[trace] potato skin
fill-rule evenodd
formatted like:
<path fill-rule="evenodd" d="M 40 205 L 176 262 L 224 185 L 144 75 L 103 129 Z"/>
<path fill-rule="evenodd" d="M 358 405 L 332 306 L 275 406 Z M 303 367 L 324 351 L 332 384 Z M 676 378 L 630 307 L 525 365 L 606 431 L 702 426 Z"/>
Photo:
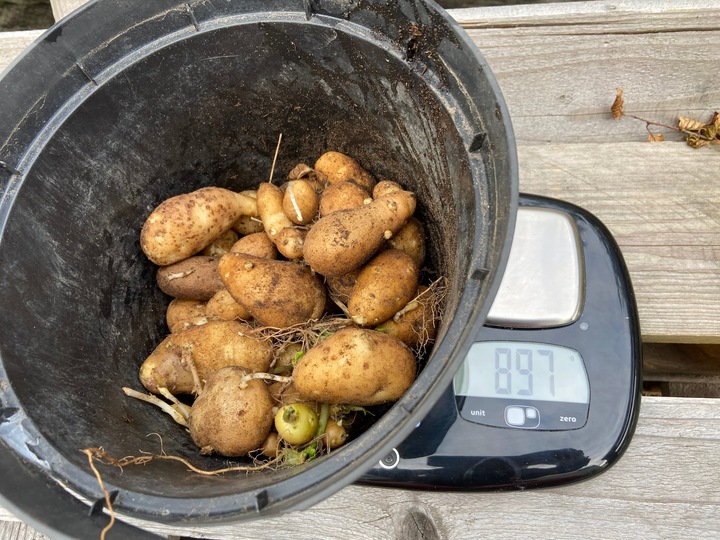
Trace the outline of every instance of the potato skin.
<path fill-rule="evenodd" d="M 238 239 L 238 234 L 234 230 L 229 229 L 216 238 L 200 252 L 200 255 L 215 257 L 218 257 L 230 251 L 232 247 Z"/>
<path fill-rule="evenodd" d="M 326 301 L 326 291 L 320 279 L 306 266 L 291 262 L 270 260 L 239 253 L 229 253 L 221 258 L 219 266 L 220 275 L 226 287 L 235 300 L 245 307 L 260 325 L 284 328 L 318 318 L 324 313 Z"/>
<path fill-rule="evenodd" d="M 233 320 L 240 319 L 248 321 L 252 318 L 251 314 L 231 296 L 227 289 L 223 288 L 214 295 L 207 303 L 205 309 L 206 316 L 209 318 L 216 318 L 224 320 Z"/>
<path fill-rule="evenodd" d="M 306 352 L 296 366 L 293 375 L 293 385 L 304 399 L 324 403 L 368 406 L 398 400 L 414 381 L 416 372 L 416 361 L 410 350 L 400 340 L 373 330 L 351 327 L 346 327 L 327 338 Z"/>
<path fill-rule="evenodd" d="M 320 218 L 310 229 L 305 239 L 303 253 L 306 262 L 317 272 L 325 276 L 336 276 L 346 274 L 358 268 L 371 258 L 386 239 L 386 235 L 392 235 L 401 229 L 414 212 L 416 203 L 414 193 L 398 190 L 360 207 L 336 212 Z"/>
<path fill-rule="evenodd" d="M 329 184 L 345 181 L 352 181 L 364 189 L 371 194 L 375 183 L 374 178 L 352 157 L 336 151 L 329 151 L 320 156 L 316 162 L 314 168 L 317 174 Z"/>
<path fill-rule="evenodd" d="M 395 191 L 402 190 L 402 187 L 396 182 L 388 180 L 382 180 L 375 185 L 373 189 L 372 194 L 373 198 L 377 198 L 388 194 Z"/>
<path fill-rule="evenodd" d="M 216 453 L 228 457 L 239 457 L 261 447 L 270 433 L 273 423 L 273 402 L 265 383 L 260 380 L 249 380 L 242 389 L 243 377 L 249 372 L 240 367 L 226 367 L 215 372 L 208 380 L 201 395 L 196 399 L 191 409 L 189 420 L 189 428 L 192 439 L 199 448 L 202 454 Z"/>
<path fill-rule="evenodd" d="M 172 197 L 164 201 L 153 210 L 142 227 L 140 241 L 142 250 L 151 261 L 160 266 L 170 265 L 197 253 L 228 229 L 243 214 L 247 208 L 256 202 L 249 197 L 220 187 L 206 187 L 193 192 Z"/>
<path fill-rule="evenodd" d="M 158 286 L 164 293 L 177 298 L 190 300 L 207 301 L 218 291 L 224 288 L 218 270 L 219 258 L 203 256 L 194 256 L 179 262 L 158 269 L 156 278 Z"/>
<path fill-rule="evenodd" d="M 433 311 L 433 305 L 437 299 L 432 291 L 426 292 L 429 287 L 421 286 L 418 291 L 418 296 L 409 303 L 416 303 L 417 307 L 402 314 L 397 321 L 390 319 L 382 323 L 376 330 L 385 333 L 402 341 L 411 348 L 433 341 L 437 334 L 438 322 Z"/>
<path fill-rule="evenodd" d="M 317 214 L 319 205 L 319 198 L 314 188 L 311 183 L 304 180 L 294 180 L 289 182 L 283 198 L 283 208 L 284 212 L 291 221 L 298 225 L 304 225 L 313 221 Z"/>
<path fill-rule="evenodd" d="M 269 259 L 278 259 L 278 251 L 271 239 L 263 232 L 259 232 L 244 236 L 235 243 L 229 251 L 234 252 L 243 253 L 257 257 Z"/>
<path fill-rule="evenodd" d="M 388 242 L 393 248 L 403 251 L 412 257 L 418 267 L 421 268 L 424 263 L 426 251 L 425 232 L 423 225 L 417 218 L 411 217 L 408 221 L 397 233 L 392 236 Z"/>
<path fill-rule="evenodd" d="M 190 321 L 194 321 L 199 319 L 205 317 L 205 303 L 201 301 L 174 298 L 170 303 L 166 311 L 166 323 L 171 333 L 176 333 L 187 328 L 186 322 Z"/>
<path fill-rule="evenodd" d="M 376 325 L 390 318 L 401 309 L 414 297 L 418 287 L 418 268 L 412 258 L 407 253 L 394 249 L 389 249 L 382 252 L 372 259 L 361 271 L 348 301 L 348 311 L 354 323 L 363 326 Z"/>
<path fill-rule="evenodd" d="M 255 372 L 266 372 L 272 360 L 272 350 L 270 342 L 253 338 L 244 334 L 250 331 L 250 326 L 237 321 L 210 321 L 203 325 L 191 327 L 179 333 L 171 334 L 160 343 L 144 362 L 140 369 L 140 381 L 150 392 L 157 393 L 159 387 L 164 387 L 174 394 L 188 394 L 193 391 L 194 383 L 190 366 L 183 356 L 183 350 L 189 350 L 194 364 L 201 380 L 207 380 L 214 371 L 227 366 L 240 366 Z"/>
<path fill-rule="evenodd" d="M 367 191 L 354 183 L 345 181 L 332 184 L 325 189 L 320 197 L 319 208 L 319 213 L 321 217 L 334 212 L 362 206 L 366 200 L 371 201 L 372 197 Z"/>

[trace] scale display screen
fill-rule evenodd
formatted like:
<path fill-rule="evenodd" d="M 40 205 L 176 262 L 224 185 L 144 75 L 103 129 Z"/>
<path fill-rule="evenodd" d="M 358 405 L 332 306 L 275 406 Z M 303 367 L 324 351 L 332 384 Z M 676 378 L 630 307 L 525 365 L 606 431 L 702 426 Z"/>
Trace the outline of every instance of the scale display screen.
<path fill-rule="evenodd" d="M 487 341 L 473 343 L 461 368 L 454 378 L 453 386 L 461 416 L 472 422 L 502 427 L 550 429 L 556 430 L 575 429 L 585 424 L 590 397 L 588 378 L 580 353 L 572 348 L 544 343 L 501 341 Z"/>

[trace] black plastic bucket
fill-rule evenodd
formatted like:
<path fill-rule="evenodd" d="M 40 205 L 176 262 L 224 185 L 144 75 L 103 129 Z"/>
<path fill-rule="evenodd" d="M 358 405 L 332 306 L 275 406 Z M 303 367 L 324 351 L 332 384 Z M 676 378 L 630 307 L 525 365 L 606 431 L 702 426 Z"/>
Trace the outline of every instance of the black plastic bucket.
<path fill-rule="evenodd" d="M 74 508 L 88 509 L 60 485 L 93 502 L 103 498 L 81 448 L 102 447 L 117 457 L 160 448 L 150 433 L 164 433 L 163 450 L 207 469 L 226 464 L 225 459 L 201 457 L 188 438 L 160 411 L 123 397 L 121 386 L 138 386 L 137 366 L 164 336 L 163 316 L 169 299 L 154 284 L 155 267 L 139 251 L 139 229 L 152 208 L 165 198 L 210 184 L 244 190 L 267 178 L 279 132 L 284 137 L 276 171 L 287 171 L 299 161 L 310 162 L 327 149 L 347 152 L 378 177 L 395 179 L 418 194 L 419 212 L 428 227 L 431 262 L 449 280 L 445 314 L 435 349 L 410 390 L 363 434 L 330 455 L 296 468 L 214 477 L 191 474 L 181 465 L 166 462 L 102 471 L 117 513 L 161 522 L 200 525 L 266 516 L 308 507 L 353 481 L 410 433 L 450 382 L 488 312 L 509 248 L 517 196 L 517 162 L 508 113 L 493 76 L 471 40 L 449 16 L 431 1 L 361 2 L 342 0 L 249 1 L 103 0 L 89 4 L 48 31 L 7 70 L 0 81 L 0 242 L 2 323 L 0 327 L 0 466 L 3 503 L 43 530 L 83 537 L 103 516 L 70 519 Z"/>

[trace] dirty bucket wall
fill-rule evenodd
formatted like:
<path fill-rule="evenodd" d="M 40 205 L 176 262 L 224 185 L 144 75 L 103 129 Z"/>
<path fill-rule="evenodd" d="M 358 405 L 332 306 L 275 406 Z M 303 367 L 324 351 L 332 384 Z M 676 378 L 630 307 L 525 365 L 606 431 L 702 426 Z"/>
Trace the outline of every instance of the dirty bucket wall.
<path fill-rule="evenodd" d="M 307 506 L 352 480 L 411 430 L 450 379 L 471 334 L 484 317 L 495 274 L 504 264 L 517 184 L 512 138 L 502 100 L 489 72 L 454 23 L 420 1 L 358 7 L 348 2 L 306 3 L 295 2 L 197 3 L 162 2 L 152 6 L 111 1 L 93 4 L 47 34 L 0 82 L 4 105 L 0 113 L 0 177 L 3 183 L 0 300 L 2 306 L 0 404 L 13 412 L 12 421 L 0 425 L 3 442 L 90 498 L 100 494 L 80 449 L 101 446 L 116 456 L 135 454 L 141 449 L 159 451 L 159 442 L 148 433 L 162 433 L 164 452 L 185 457 L 202 468 L 219 467 L 225 460 L 200 457 L 191 441 L 161 412 L 123 397 L 121 385 L 138 387 L 137 366 L 166 333 L 163 321 L 168 300 L 155 285 L 155 267 L 140 253 L 139 229 L 152 208 L 168 197 L 212 184 L 240 191 L 267 180 L 278 135 L 284 134 L 275 175 L 282 177 L 300 160 L 311 164 L 326 149 L 348 152 L 377 177 L 395 179 L 418 194 L 420 214 L 429 226 L 432 264 L 450 280 L 446 316 L 434 355 L 404 399 L 357 441 L 310 466 L 239 477 L 209 478 L 191 475 L 171 463 L 102 471 L 108 483 L 121 491 L 115 506 L 123 512 L 165 521 L 222 520 L 267 508 L 271 512 Z"/>

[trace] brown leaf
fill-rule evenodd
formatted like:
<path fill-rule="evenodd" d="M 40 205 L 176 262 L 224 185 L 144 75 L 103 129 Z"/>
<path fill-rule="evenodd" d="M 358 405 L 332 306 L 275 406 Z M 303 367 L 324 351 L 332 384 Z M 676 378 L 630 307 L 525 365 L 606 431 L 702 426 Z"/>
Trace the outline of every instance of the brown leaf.
<path fill-rule="evenodd" d="M 614 119 L 619 119 L 624 115 L 623 106 L 624 108 L 623 92 L 622 88 L 616 88 L 616 97 L 611 107 L 611 111 Z"/>
<path fill-rule="evenodd" d="M 706 124 L 697 120 L 689 118 L 683 117 L 678 117 L 678 128 L 683 131 L 700 131 Z"/>
<path fill-rule="evenodd" d="M 697 149 L 710 144 L 710 141 L 702 138 L 698 135 L 694 134 L 689 134 L 686 139 L 687 144 L 692 147 Z"/>
<path fill-rule="evenodd" d="M 710 123 L 714 125 L 718 133 L 720 133 L 720 114 L 719 112 L 715 112 L 713 117 Z"/>
<path fill-rule="evenodd" d="M 715 139 L 718 134 L 718 130 L 714 123 L 711 123 L 702 128 L 700 132 L 706 139 L 711 140 Z"/>
<path fill-rule="evenodd" d="M 663 134 L 655 134 L 651 132 L 650 131 L 647 141 L 650 142 L 663 142 L 665 139 Z"/>

